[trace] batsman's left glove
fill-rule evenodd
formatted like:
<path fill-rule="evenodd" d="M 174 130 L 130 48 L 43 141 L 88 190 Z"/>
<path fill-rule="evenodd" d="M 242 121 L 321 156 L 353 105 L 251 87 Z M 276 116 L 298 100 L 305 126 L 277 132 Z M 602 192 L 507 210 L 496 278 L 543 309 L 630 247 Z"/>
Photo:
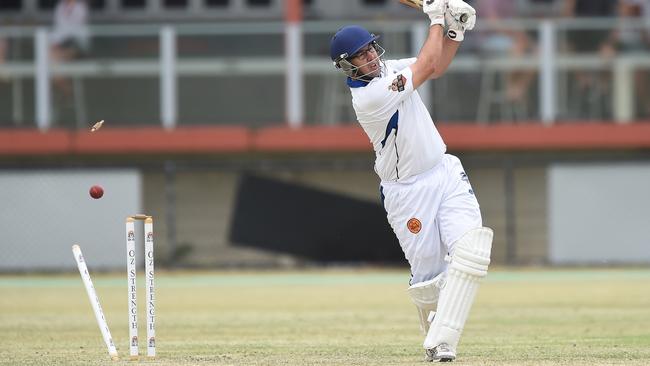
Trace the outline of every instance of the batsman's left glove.
<path fill-rule="evenodd" d="M 474 28 L 477 18 L 475 9 L 471 6 L 462 0 L 448 0 L 447 7 L 445 14 L 445 22 L 447 26 L 447 36 L 452 40 L 460 42 L 464 40 L 464 32 Z"/>

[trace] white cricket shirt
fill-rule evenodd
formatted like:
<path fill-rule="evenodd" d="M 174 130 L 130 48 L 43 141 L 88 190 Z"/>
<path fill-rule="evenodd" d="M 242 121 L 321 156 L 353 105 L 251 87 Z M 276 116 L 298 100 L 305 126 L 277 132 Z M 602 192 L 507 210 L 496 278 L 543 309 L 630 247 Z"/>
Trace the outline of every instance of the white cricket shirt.
<path fill-rule="evenodd" d="M 396 181 L 401 182 L 408 178 L 430 170 L 440 162 L 446 150 L 445 145 L 417 91 L 413 89 L 412 71 L 409 66 L 415 62 L 416 58 L 385 61 L 385 69 L 381 77 L 376 77 L 369 82 L 347 78 L 351 92 L 353 105 L 358 121 L 368 136 L 373 145 L 376 156 L 375 171 L 383 182 Z"/>

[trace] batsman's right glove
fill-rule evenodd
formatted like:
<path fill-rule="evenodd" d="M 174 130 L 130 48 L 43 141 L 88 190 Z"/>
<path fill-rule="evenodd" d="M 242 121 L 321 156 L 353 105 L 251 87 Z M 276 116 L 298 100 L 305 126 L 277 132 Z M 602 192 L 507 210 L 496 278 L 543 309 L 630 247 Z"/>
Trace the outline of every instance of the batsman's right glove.
<path fill-rule="evenodd" d="M 445 12 L 447 9 L 447 0 L 424 0 L 422 9 L 424 13 L 428 15 L 431 21 L 431 26 L 438 24 L 444 27 L 445 23 Z"/>

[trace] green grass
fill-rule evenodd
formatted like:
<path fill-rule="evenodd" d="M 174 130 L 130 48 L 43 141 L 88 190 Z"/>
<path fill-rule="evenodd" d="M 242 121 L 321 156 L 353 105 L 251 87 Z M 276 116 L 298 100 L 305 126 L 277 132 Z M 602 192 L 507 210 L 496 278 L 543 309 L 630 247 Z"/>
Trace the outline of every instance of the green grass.
<path fill-rule="evenodd" d="M 140 363 L 151 365 L 423 365 L 421 343 L 415 311 L 405 292 L 408 273 L 403 271 L 360 270 L 325 270 L 297 272 L 160 272 L 157 277 L 157 336 L 158 356 L 156 360 L 110 362 L 79 275 L 0 276 L 0 365 L 131 365 Z M 650 270 L 494 270 L 481 288 L 462 339 L 456 364 L 466 365 L 650 365 Z M 124 274 L 92 275 L 115 341 L 122 357 L 127 356 L 126 278 Z M 141 340 L 144 336 L 144 312 L 141 308 Z"/>

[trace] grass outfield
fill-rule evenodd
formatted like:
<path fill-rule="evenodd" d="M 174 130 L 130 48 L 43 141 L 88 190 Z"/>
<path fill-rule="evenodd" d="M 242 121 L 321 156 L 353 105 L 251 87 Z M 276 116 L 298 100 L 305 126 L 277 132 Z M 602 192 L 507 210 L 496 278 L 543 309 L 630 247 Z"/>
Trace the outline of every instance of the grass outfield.
<path fill-rule="evenodd" d="M 321 270 L 298 272 L 159 272 L 156 282 L 158 356 L 156 360 L 138 362 L 151 365 L 424 365 L 416 313 L 405 292 L 408 273 L 404 271 L 367 270 Z M 650 270 L 493 270 L 481 288 L 462 339 L 456 364 L 465 365 L 650 365 Z M 79 275 L 0 276 L 0 365 L 134 365 L 132 361 L 110 362 Z M 121 357 L 128 356 L 126 275 L 93 275 L 96 287 Z M 144 339 L 144 292 L 140 295 L 140 337 Z"/>

